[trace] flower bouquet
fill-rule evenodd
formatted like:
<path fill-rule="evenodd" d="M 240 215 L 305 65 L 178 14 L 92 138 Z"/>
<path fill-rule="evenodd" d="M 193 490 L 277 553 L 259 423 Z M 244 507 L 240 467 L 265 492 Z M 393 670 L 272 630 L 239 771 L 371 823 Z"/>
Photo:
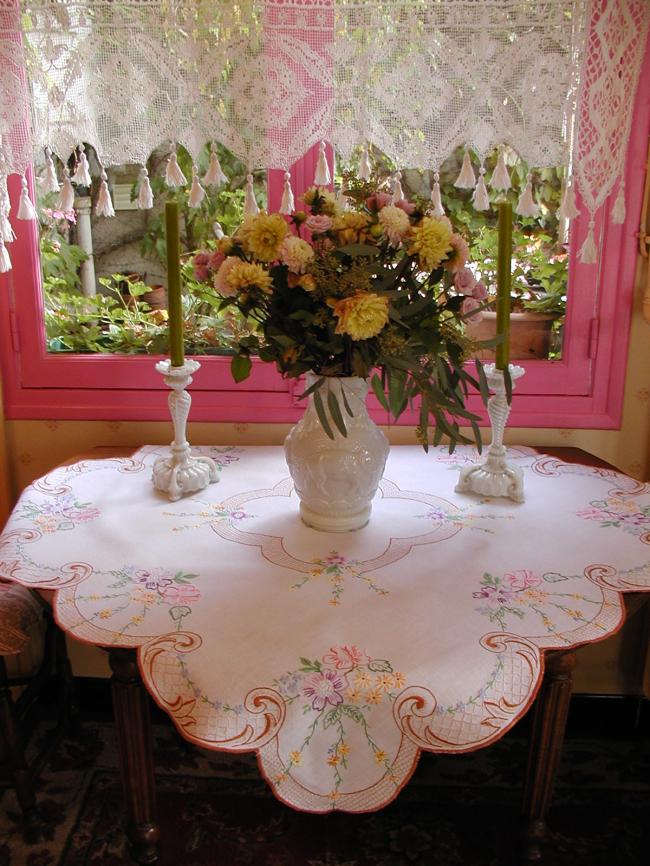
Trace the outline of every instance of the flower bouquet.
<path fill-rule="evenodd" d="M 250 332 L 237 341 L 231 367 L 234 380 L 241 381 L 249 375 L 252 356 L 274 364 L 283 376 L 294 378 L 311 371 L 312 383 L 303 396 L 311 395 L 327 436 L 346 435 L 353 411 L 343 389 L 328 387 L 329 377 L 360 377 L 367 380 L 380 403 L 396 420 L 410 405 L 419 407 L 418 439 L 425 448 L 448 435 L 451 451 L 458 442 L 468 442 L 459 426 L 470 426 L 480 448 L 479 419 L 465 405 L 470 388 L 478 389 L 486 400 L 489 391 L 479 362 L 475 374 L 464 366 L 476 347 L 466 334 L 464 323 L 477 316 L 486 291 L 467 266 L 468 246 L 446 217 L 432 215 L 430 202 L 399 200 L 363 181 L 352 181 L 345 190 L 344 207 L 327 188 L 312 187 L 303 195 L 304 207 L 289 219 L 273 212 L 247 216 L 235 234 L 215 241 L 215 248 L 194 255 L 194 277 L 210 286 L 219 297 L 217 309 L 237 308 L 252 326 Z"/>

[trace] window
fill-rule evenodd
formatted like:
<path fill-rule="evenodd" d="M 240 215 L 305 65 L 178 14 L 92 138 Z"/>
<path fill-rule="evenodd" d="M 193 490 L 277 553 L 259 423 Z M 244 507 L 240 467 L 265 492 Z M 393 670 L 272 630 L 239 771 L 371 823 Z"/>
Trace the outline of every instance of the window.
<path fill-rule="evenodd" d="M 625 225 L 613 225 L 605 212 L 596 228 L 603 248 L 598 268 L 577 262 L 577 253 L 588 231 L 584 217 L 575 220 L 571 232 L 569 300 L 561 361 L 527 361 L 525 377 L 519 381 L 510 422 L 511 426 L 615 428 L 620 420 L 635 261 L 637 218 L 640 207 L 650 110 L 648 96 L 640 86 L 627 158 L 627 220 Z M 162 419 L 168 418 L 163 386 L 154 368 L 154 357 L 56 356 L 47 353 L 45 344 L 36 227 L 27 221 L 14 223 L 17 239 L 12 245 L 13 271 L 0 276 L 0 343 L 7 418 Z M 192 386 L 194 420 L 291 422 L 303 411 L 295 398 L 300 386 L 283 380 L 269 365 L 256 364 L 252 376 L 239 387 L 231 382 L 228 358 L 206 356 Z M 312 150 L 292 168 L 292 182 L 296 195 L 313 181 L 317 149 Z M 271 171 L 268 179 L 270 209 L 277 209 L 282 189 L 282 172 Z M 11 199 L 17 200 L 19 185 L 16 176 L 10 178 Z M 650 58 L 646 56 L 642 76 L 650 77 Z M 416 419 L 405 414 L 399 424 L 416 423 Z"/>

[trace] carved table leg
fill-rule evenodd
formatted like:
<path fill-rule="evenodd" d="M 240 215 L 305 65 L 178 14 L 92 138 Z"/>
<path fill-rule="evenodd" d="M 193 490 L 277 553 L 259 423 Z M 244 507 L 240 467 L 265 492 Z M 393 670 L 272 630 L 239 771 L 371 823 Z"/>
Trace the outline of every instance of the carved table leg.
<path fill-rule="evenodd" d="M 560 759 L 571 695 L 572 673 L 576 660 L 575 651 L 547 653 L 545 672 L 541 688 L 536 700 L 530 742 L 528 762 L 524 787 L 522 810 L 525 823 L 523 857 L 524 863 L 539 862 L 543 859 L 542 845 L 547 835 L 546 817 L 550 806 L 555 778 Z"/>
<path fill-rule="evenodd" d="M 149 706 L 149 697 L 144 688 L 137 663 L 135 650 L 114 648 L 109 651 L 110 666 L 113 672 L 112 683 L 113 701 L 122 779 L 129 823 L 128 831 L 134 859 L 141 864 L 154 864 L 159 858 L 159 829 L 156 823 L 156 792 Z"/>

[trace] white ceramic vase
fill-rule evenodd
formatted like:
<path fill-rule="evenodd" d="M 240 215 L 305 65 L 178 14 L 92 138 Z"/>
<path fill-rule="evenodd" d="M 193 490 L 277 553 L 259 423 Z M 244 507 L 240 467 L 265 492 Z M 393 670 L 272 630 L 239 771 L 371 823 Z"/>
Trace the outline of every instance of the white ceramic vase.
<path fill-rule="evenodd" d="M 320 390 L 326 415 L 335 438 L 331 440 L 322 427 L 311 394 L 304 416 L 290 431 L 284 442 L 286 458 L 300 503 L 301 519 L 309 526 L 322 531 L 341 532 L 359 529 L 368 522 L 374 497 L 381 479 L 389 449 L 388 439 L 368 415 L 366 404 L 368 381 L 357 377 L 328 377 Z M 338 430 L 327 408 L 327 392 L 329 388 L 337 396 L 347 431 L 346 438 Z M 343 389 L 349 406 L 353 413 L 352 417 L 346 412 L 340 390 Z M 307 374 L 308 387 L 318 379 L 314 374 Z"/>

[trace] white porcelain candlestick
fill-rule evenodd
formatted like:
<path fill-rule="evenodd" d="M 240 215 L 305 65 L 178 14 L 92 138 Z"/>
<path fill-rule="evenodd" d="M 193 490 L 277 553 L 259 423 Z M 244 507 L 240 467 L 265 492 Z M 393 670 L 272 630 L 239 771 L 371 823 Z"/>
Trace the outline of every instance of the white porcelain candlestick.
<path fill-rule="evenodd" d="M 167 493 L 172 502 L 180 499 L 182 495 L 204 489 L 208 484 L 218 481 L 217 467 L 213 460 L 207 457 L 192 457 L 190 446 L 186 438 L 186 425 L 192 400 L 186 388 L 192 381 L 192 375 L 200 368 L 200 364 L 193 360 L 185 360 L 182 366 L 172 367 L 170 359 L 156 363 L 156 370 L 164 376 L 165 383 L 172 389 L 168 401 L 174 429 L 174 440 L 171 444 L 171 454 L 166 457 L 158 457 L 153 466 L 153 481 L 156 488 Z"/>
<path fill-rule="evenodd" d="M 517 502 L 524 502 L 523 473 L 521 467 L 510 465 L 506 459 L 506 449 L 503 443 L 503 437 L 510 410 L 507 400 L 503 371 L 496 368 L 494 364 L 487 364 L 484 369 L 489 386 L 494 393 L 488 401 L 488 412 L 492 427 L 492 441 L 487 453 L 487 457 L 484 463 L 461 467 L 459 482 L 455 487 L 456 492 L 472 492 L 489 496 L 510 498 Z M 515 365 L 508 365 L 513 388 L 515 380 L 523 375 L 525 371 L 522 367 Z"/>

